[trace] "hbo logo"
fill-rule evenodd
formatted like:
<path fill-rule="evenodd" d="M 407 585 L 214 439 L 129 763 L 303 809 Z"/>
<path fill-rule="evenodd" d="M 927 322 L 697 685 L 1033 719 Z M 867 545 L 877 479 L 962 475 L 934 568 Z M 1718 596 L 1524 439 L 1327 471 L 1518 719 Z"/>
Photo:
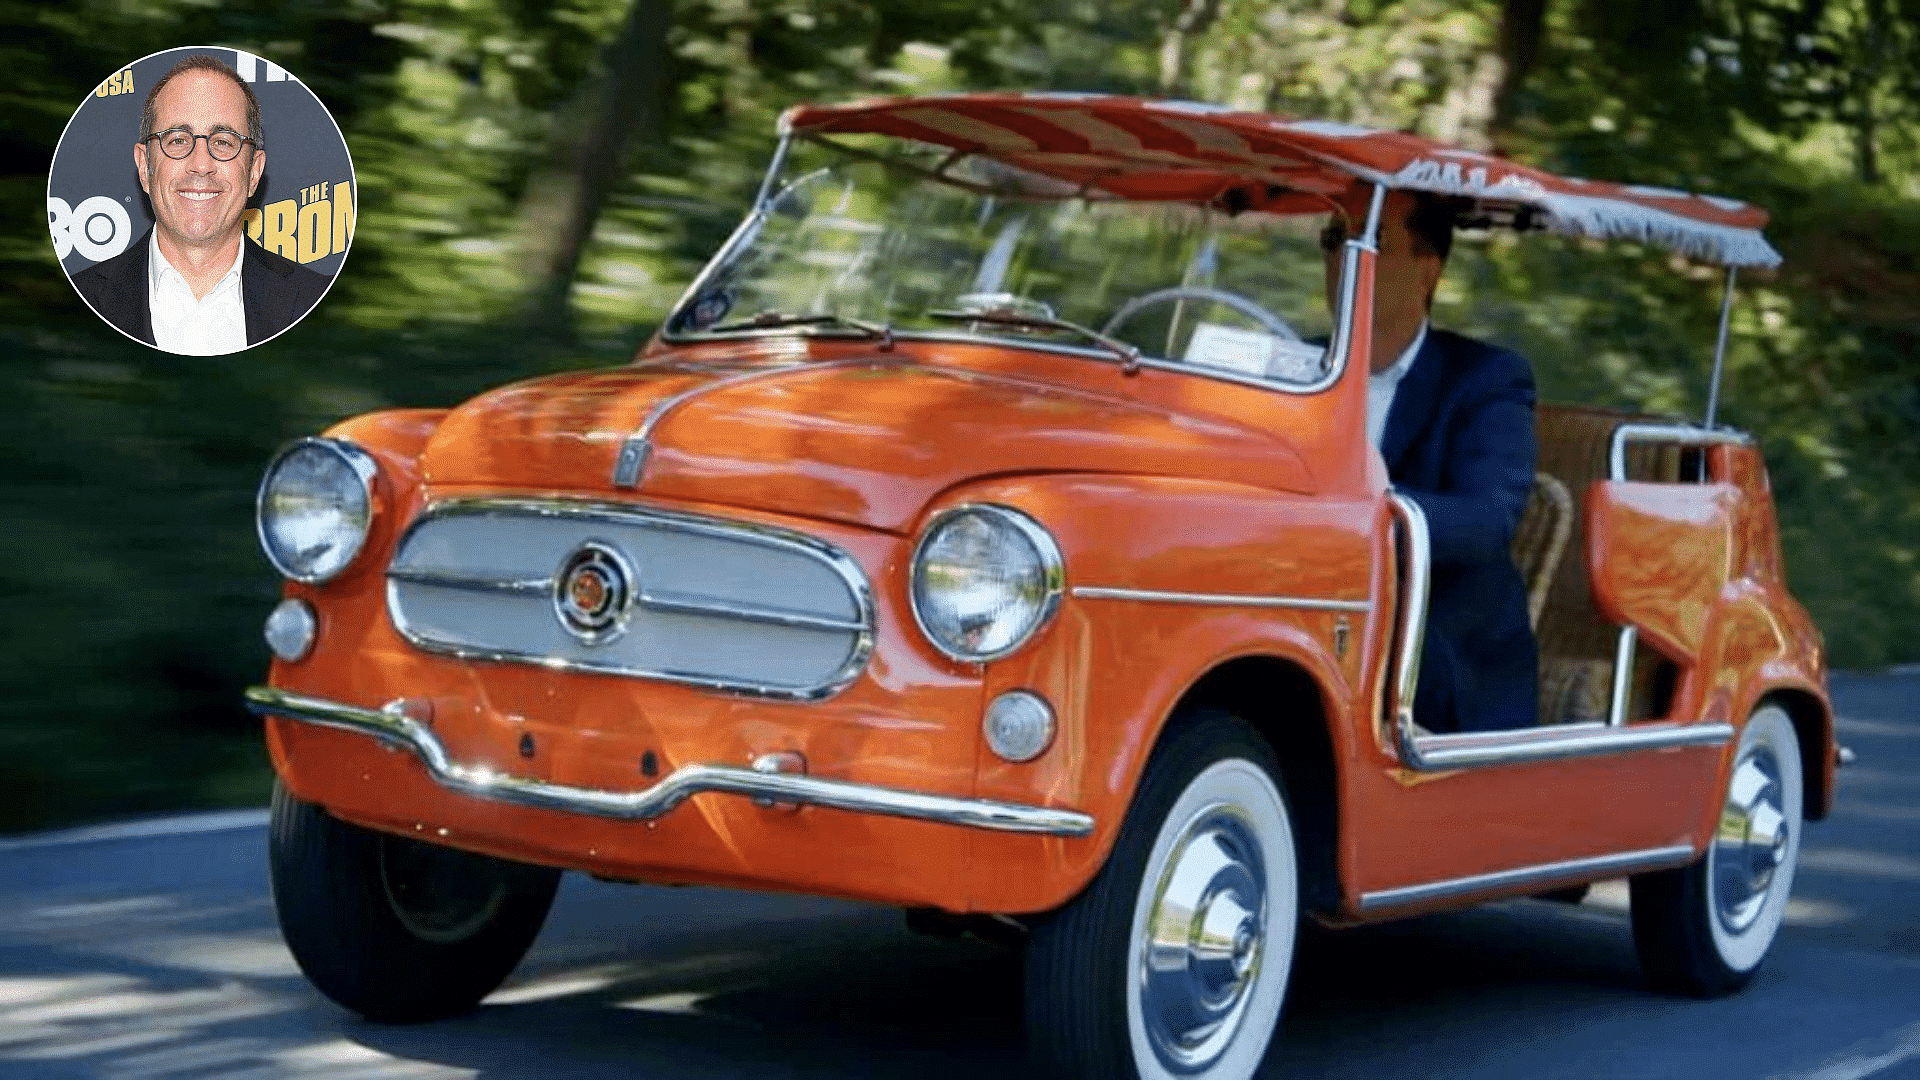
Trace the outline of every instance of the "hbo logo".
<path fill-rule="evenodd" d="M 132 223 L 126 209 L 112 197 L 101 195 L 88 198 L 71 208 L 64 199 L 50 196 L 47 200 L 48 221 L 58 259 L 63 260 L 74 250 L 95 263 L 112 258 L 124 251 L 131 241 Z"/>

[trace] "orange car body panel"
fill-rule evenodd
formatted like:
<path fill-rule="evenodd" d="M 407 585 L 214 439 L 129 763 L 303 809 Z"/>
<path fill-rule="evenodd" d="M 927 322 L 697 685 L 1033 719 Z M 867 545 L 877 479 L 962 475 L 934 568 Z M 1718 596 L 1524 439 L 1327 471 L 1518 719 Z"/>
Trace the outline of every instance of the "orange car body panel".
<path fill-rule="evenodd" d="M 1642 639 L 1680 668 L 1671 716 L 1723 722 L 1740 722 L 1769 694 L 1792 690 L 1817 703 L 1819 752 L 1806 806 L 1811 816 L 1825 816 L 1833 792 L 1832 711 L 1826 693 L 1820 636 L 1809 615 L 1787 590 L 1772 498 L 1759 448 L 1750 444 L 1728 444 L 1707 449 L 1705 482 L 1697 484 L 1596 483 L 1588 495 L 1589 565 L 1596 604 L 1608 617 L 1637 626 Z"/>
<path fill-rule="evenodd" d="M 294 793 L 358 823 L 522 860 L 586 869 L 609 877 L 777 888 L 970 910 L 1031 911 L 1058 905 L 1087 881 L 1111 844 L 1156 731 L 1182 690 L 1214 663 L 1251 651 L 1289 656 L 1343 689 L 1364 670 L 1357 652 L 1342 665 L 1329 660 L 1329 613 L 1235 612 L 1072 599 L 1016 657 L 982 666 L 944 658 L 917 631 L 904 590 L 913 534 L 929 515 L 958 502 L 991 501 L 1027 510 L 1054 530 L 1076 583 L 1132 588 L 1184 588 L 1366 600 L 1374 589 L 1378 496 L 1327 492 L 1314 466 L 1335 460 L 1358 415 L 1351 390 L 1302 397 L 1150 370 L 1131 376 L 1098 361 L 998 347 L 903 344 L 889 356 L 856 342 L 780 340 L 686 351 L 629 368 L 549 377 L 490 393 L 449 412 L 396 411 L 349 420 L 328 433 L 361 444 L 382 463 L 368 557 L 325 586 L 287 585 L 321 612 L 320 644 L 307 659 L 273 665 L 273 686 L 369 707 L 400 699 L 425 714 L 455 760 L 529 778 L 619 791 L 646 786 L 640 756 L 653 750 L 660 775 L 689 762 L 743 764 L 769 751 L 799 750 L 812 774 L 925 791 L 1083 809 L 1100 823 L 1092 838 L 1054 840 L 809 808 L 767 809 L 733 796 L 703 795 L 648 825 L 493 804 L 439 789 L 412 758 L 358 735 L 269 720 L 274 761 Z M 862 678 L 826 702 L 770 702 L 642 680 L 427 655 L 405 642 L 387 619 L 383 567 L 405 526 L 431 500 L 507 495 L 610 499 L 804 530 L 847 551 L 873 584 L 878 642 Z M 978 732 L 988 695 L 1015 685 L 1042 690 L 1062 713 L 1061 749 L 1028 768 L 995 764 Z M 672 395 L 757 368 L 766 373 L 696 396 L 664 416 L 638 493 L 613 487 L 620 444 Z M 1123 668 L 1138 679 L 1101 678 Z"/>
<path fill-rule="evenodd" d="M 273 718 L 267 731 L 276 768 L 295 794 L 360 824 L 506 857 L 628 879 L 780 889 L 965 911 L 1035 912 L 1059 905 L 1083 887 L 1106 858 L 1158 733 L 1189 688 L 1221 663 L 1256 655 L 1293 663 L 1318 685 L 1335 758 L 1341 917 L 1360 917 L 1365 893 L 1619 851 L 1706 842 L 1731 748 L 1709 747 L 1435 773 L 1413 773 L 1399 760 L 1379 709 L 1398 612 L 1384 467 L 1364 441 L 1369 332 L 1361 319 L 1343 379 L 1307 395 L 1003 344 L 903 340 L 895 345 L 794 336 L 676 346 L 653 342 L 631 367 L 529 379 L 446 411 L 389 411 L 341 423 L 330 434 L 362 445 L 379 461 L 373 528 L 357 564 L 324 586 L 287 585 L 319 611 L 319 644 L 303 661 L 273 663 L 273 686 L 368 708 L 403 700 L 462 762 L 580 787 L 635 791 L 653 782 L 639 764 L 651 752 L 662 776 L 685 763 L 743 764 L 771 751 L 800 751 L 811 775 L 1087 812 L 1097 823 L 1089 838 L 1036 837 L 704 793 L 652 822 L 617 821 L 495 803 L 439 788 L 412 756 L 358 735 Z M 620 501 L 807 532 L 847 552 L 873 586 L 876 646 L 857 681 L 822 702 L 771 701 L 649 680 L 430 655 L 405 642 L 388 618 L 384 569 L 404 528 L 432 501 L 492 495 Z M 1588 498 L 1596 600 L 1683 668 L 1671 720 L 1740 722 L 1764 693 L 1796 688 L 1825 706 L 1817 632 L 1784 590 L 1764 470 L 1751 447 L 1714 448 L 1711 485 L 1598 484 Z M 955 662 L 936 651 L 917 628 L 906 591 L 914 538 L 934 512 L 983 500 L 1024 510 L 1055 534 L 1067 565 L 1066 593 L 1054 618 L 1016 654 L 984 665 Z M 1054 704 L 1060 728 L 1048 752 L 1027 765 L 999 761 L 981 737 L 981 711 L 995 693 L 1032 689 Z M 1084 587 L 1227 596 L 1296 597 L 1361 605 L 1350 611 L 1079 596 Z M 651 452 L 636 487 L 614 485 L 620 450 L 652 418 Z M 1371 255 L 1363 253 L 1359 310 L 1369 310 Z M 1353 647 L 1332 644 L 1345 619 Z"/>
<path fill-rule="evenodd" d="M 1032 839 L 984 832 L 974 834 L 971 909 L 994 911 L 1040 911 L 1066 901 L 1103 862 L 1160 727 L 1191 685 L 1220 664 L 1245 656 L 1280 657 L 1308 671 L 1325 690 L 1336 733 L 1352 731 L 1350 711 L 1363 670 L 1357 649 L 1337 658 L 1331 645 L 1337 612 L 1200 605 L 1072 596 L 1075 585 L 1152 591 L 1190 591 L 1198 580 L 1223 595 L 1369 600 L 1375 509 L 1367 500 L 1278 495 L 1226 484 L 1161 478 L 1047 477 L 986 482 L 956 493 L 959 502 L 989 499 L 1054 523 L 1069 569 L 1069 596 L 1051 625 L 1034 644 L 984 671 L 987 697 L 1012 689 L 1035 690 L 1055 705 L 1059 728 L 1049 752 L 1029 765 L 1004 762 L 980 745 L 977 760 L 980 796 L 1014 802 L 1071 805 L 1094 813 L 1099 823 L 1092 840 Z"/>
<path fill-rule="evenodd" d="M 1587 555 L 1594 594 L 1603 613 L 1616 623 L 1637 625 L 1641 638 L 1678 663 L 1690 665 L 1696 661 L 1723 589 L 1732 576 L 1733 527 L 1740 510 L 1738 489 L 1725 485 L 1621 482 L 1594 483 L 1588 495 L 1589 546 Z"/>

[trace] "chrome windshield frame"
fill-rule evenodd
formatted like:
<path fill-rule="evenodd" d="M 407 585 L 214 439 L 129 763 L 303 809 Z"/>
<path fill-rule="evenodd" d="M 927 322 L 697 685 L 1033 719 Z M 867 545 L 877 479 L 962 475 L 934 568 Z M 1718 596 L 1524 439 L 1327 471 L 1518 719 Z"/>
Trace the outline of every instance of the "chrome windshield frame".
<path fill-rule="evenodd" d="M 668 317 L 657 332 L 661 340 L 679 342 L 721 338 L 726 335 L 708 335 L 704 338 L 675 334 L 671 329 L 677 316 L 701 294 L 712 277 L 736 255 L 739 248 L 756 237 L 770 212 L 775 184 L 788 156 L 793 137 L 783 125 L 779 140 L 748 213 L 669 309 Z M 764 336 L 766 332 L 762 331 L 739 336 Z"/>
<path fill-rule="evenodd" d="M 1311 382 L 1292 383 L 1241 374 L 1223 369 L 1210 369 L 1143 354 L 1132 362 L 1137 367 L 1197 376 L 1297 396 L 1320 394 L 1336 385 L 1345 372 L 1352 342 L 1360 252 L 1375 253 L 1387 186 L 1375 183 L 1363 234 L 1349 239 L 1343 252 L 1340 289 L 1323 374 Z M 677 345 L 754 340 L 772 337 L 850 341 L 856 336 L 835 327 L 791 326 L 691 333 L 673 330 L 676 317 L 703 292 L 716 273 L 757 237 L 769 214 L 795 135 L 782 123 L 778 142 L 749 212 L 674 303 L 657 335 L 660 341 Z M 903 342 L 939 342 L 1021 348 L 1058 355 L 1115 361 L 1109 351 L 1044 341 L 978 335 L 952 330 L 892 329 L 892 337 Z"/>
<path fill-rule="evenodd" d="M 1388 187 L 1382 183 L 1375 183 L 1370 197 L 1367 218 L 1359 237 L 1350 236 L 1343 247 L 1339 290 L 1333 335 L 1328 348 L 1328 369 L 1318 389 L 1337 383 L 1346 370 L 1350 359 L 1358 296 L 1358 275 L 1362 253 L 1377 255 L 1379 231 Z"/>

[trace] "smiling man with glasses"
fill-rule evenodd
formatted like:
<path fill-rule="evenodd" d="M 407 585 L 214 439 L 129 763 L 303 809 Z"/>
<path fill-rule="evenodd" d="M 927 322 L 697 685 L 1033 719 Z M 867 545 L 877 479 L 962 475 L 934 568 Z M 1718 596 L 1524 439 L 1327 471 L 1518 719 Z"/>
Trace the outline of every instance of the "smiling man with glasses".
<path fill-rule="evenodd" d="M 275 336 L 305 314 L 325 293 L 329 279 L 277 254 L 244 243 L 243 211 L 264 173 L 266 157 L 259 105 L 250 87 L 231 68 L 208 56 L 192 56 L 171 69 L 149 91 L 134 152 L 135 169 L 152 208 L 155 228 L 120 255 L 74 276 L 74 283 L 97 313 L 127 334 L 171 353 L 215 355 L 237 351 Z"/>

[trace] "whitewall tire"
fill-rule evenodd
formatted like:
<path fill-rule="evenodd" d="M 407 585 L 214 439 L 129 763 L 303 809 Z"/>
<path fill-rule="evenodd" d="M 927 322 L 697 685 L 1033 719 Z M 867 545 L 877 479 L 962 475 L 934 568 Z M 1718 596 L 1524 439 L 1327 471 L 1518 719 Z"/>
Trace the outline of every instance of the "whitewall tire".
<path fill-rule="evenodd" d="M 1742 988 L 1758 969 L 1783 922 L 1795 872 L 1803 824 L 1804 778 L 1797 734 L 1784 708 L 1770 702 L 1756 709 L 1741 732 L 1709 849 L 1690 866 L 1635 876 L 1631 881 L 1631 913 L 1637 951 L 1649 978 L 1660 988 L 1700 996 L 1719 996 Z"/>
<path fill-rule="evenodd" d="M 1180 717 L 1150 761 L 1109 860 L 1086 890 L 1063 909 L 1035 923 L 1028 956 L 1027 1007 L 1030 1041 L 1051 1075 L 1106 1080 L 1244 1080 L 1256 1074 L 1280 1017 L 1292 961 L 1301 890 L 1289 811 L 1271 749 L 1248 725 L 1220 711 L 1204 710 Z"/>

